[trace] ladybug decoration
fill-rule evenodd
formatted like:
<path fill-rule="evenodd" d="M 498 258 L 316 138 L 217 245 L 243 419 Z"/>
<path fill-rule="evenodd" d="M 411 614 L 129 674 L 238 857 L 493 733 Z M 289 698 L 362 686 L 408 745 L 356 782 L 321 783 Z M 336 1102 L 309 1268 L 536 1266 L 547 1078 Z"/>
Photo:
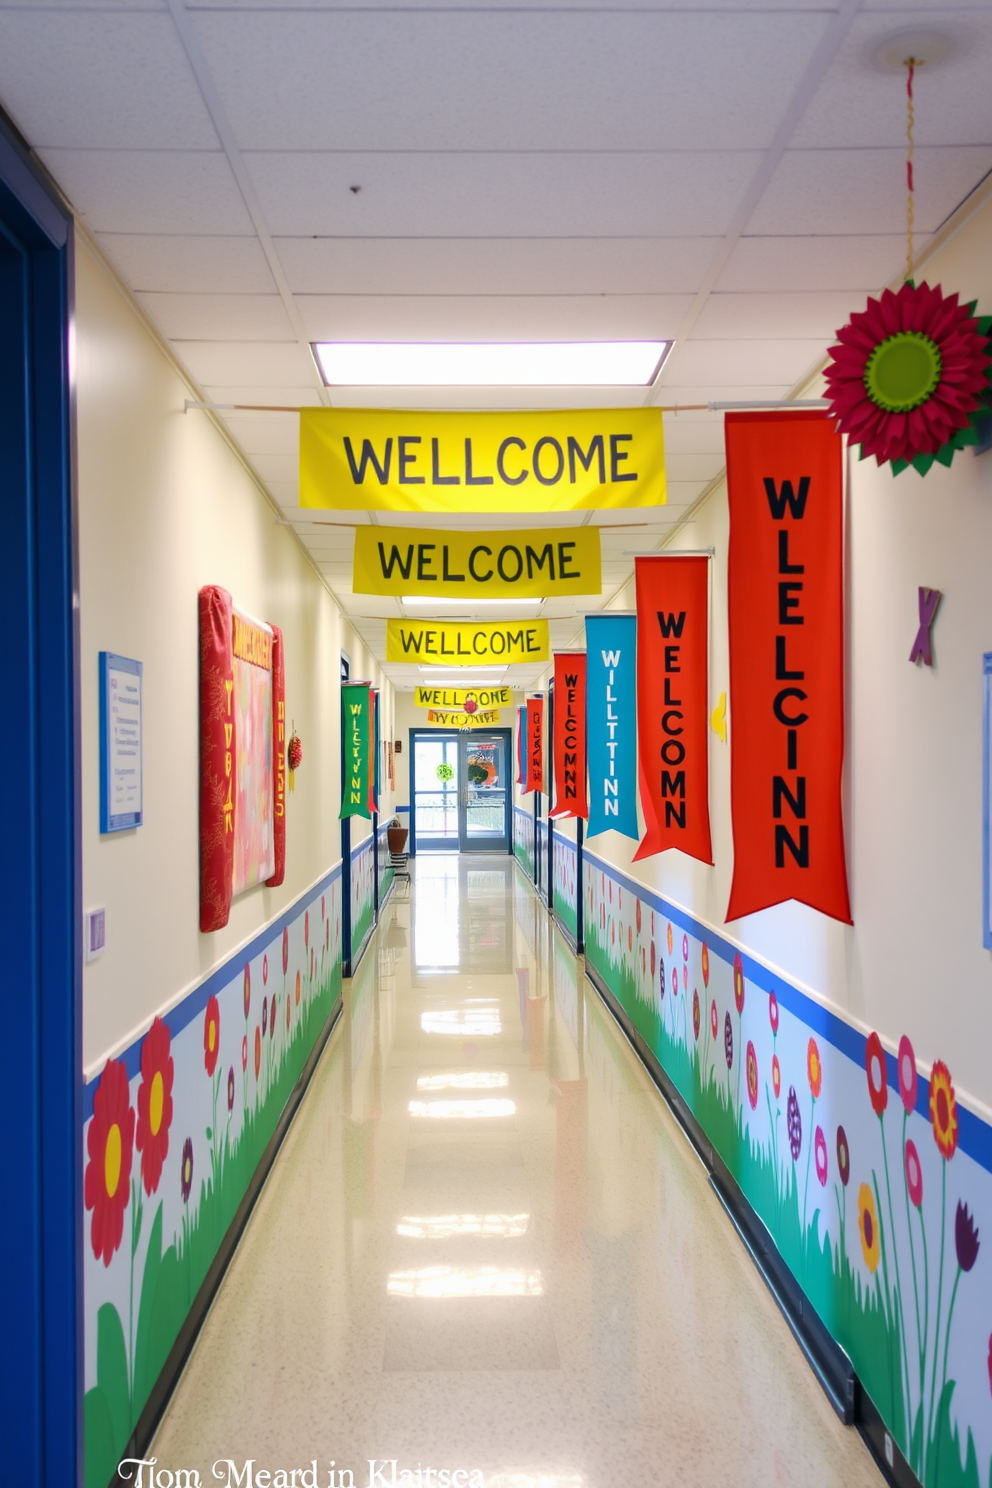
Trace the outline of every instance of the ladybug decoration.
<path fill-rule="evenodd" d="M 303 753 L 302 742 L 295 730 L 295 722 L 294 722 L 287 748 L 288 781 L 290 793 L 295 790 L 295 773 L 302 763 Z"/>

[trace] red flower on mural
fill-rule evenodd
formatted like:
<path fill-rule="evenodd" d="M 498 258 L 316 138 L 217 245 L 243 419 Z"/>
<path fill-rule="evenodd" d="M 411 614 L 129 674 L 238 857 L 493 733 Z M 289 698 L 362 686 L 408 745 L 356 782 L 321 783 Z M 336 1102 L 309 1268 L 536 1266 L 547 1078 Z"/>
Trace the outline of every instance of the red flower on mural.
<path fill-rule="evenodd" d="M 254 1069 L 256 1082 L 258 1081 L 261 1061 L 261 1031 L 258 1025 L 256 1025 L 254 1047 Z"/>
<path fill-rule="evenodd" d="M 637 933 L 640 934 L 642 923 L 642 911 L 641 902 L 638 897 L 635 902 L 636 906 L 635 911 L 635 920 Z"/>
<path fill-rule="evenodd" d="M 656 949 L 654 939 L 650 943 L 650 975 L 653 982 L 656 969 Z"/>
<path fill-rule="evenodd" d="M 698 990 L 694 988 L 693 1001 L 693 1027 L 695 1040 L 698 1041 L 700 1030 L 700 1002 Z"/>
<path fill-rule="evenodd" d="M 865 1062 L 871 1103 L 876 1115 L 882 1118 L 887 1105 L 887 1077 L 885 1055 L 878 1034 L 872 1031 L 866 1043 Z"/>
<path fill-rule="evenodd" d="M 295 981 L 295 999 L 296 1005 L 299 1005 L 301 996 L 301 980 L 299 971 L 297 971 Z"/>
<path fill-rule="evenodd" d="M 718 1014 L 715 999 L 711 1000 L 710 1019 L 711 1034 L 713 1039 L 716 1040 L 718 1033 Z"/>
<path fill-rule="evenodd" d="M 935 1141 L 942 1156 L 948 1161 L 955 1155 L 958 1139 L 958 1123 L 956 1098 L 948 1067 L 940 1060 L 933 1064 L 930 1080 L 930 1118 L 932 1123 Z"/>
<path fill-rule="evenodd" d="M 807 1073 L 812 1097 L 814 1101 L 819 1098 L 822 1085 L 822 1068 L 818 1048 L 815 1039 L 811 1037 L 808 1042 L 807 1057 Z"/>
<path fill-rule="evenodd" d="M 289 949 L 288 926 L 284 927 L 282 941 L 282 962 L 284 977 L 288 971 Z"/>
<path fill-rule="evenodd" d="M 267 985 L 268 973 L 268 959 L 266 953 L 263 957 L 262 969 L 263 981 L 263 985 Z"/>
<path fill-rule="evenodd" d="M 160 1017 L 156 1017 L 142 1044 L 141 1059 L 141 1081 L 137 1096 L 137 1120 L 135 1144 L 141 1154 L 141 1175 L 146 1194 L 150 1196 L 157 1188 L 169 1146 L 169 1134 L 173 1113 L 172 1091 L 174 1075 L 174 1062 L 171 1055 L 171 1040 L 168 1028 Z"/>
<path fill-rule="evenodd" d="M 922 1170 L 917 1149 L 913 1140 L 909 1139 L 906 1144 L 905 1151 L 905 1170 L 907 1189 L 911 1203 L 919 1209 L 922 1205 L 923 1193 L 923 1183 Z"/>
<path fill-rule="evenodd" d="M 733 971 L 735 1005 L 739 1014 L 742 1014 L 745 1001 L 745 990 L 743 964 L 740 954 L 736 953 L 734 958 Z"/>
<path fill-rule="evenodd" d="M 247 1068 L 248 1050 L 248 1044 L 247 1035 L 243 1036 L 242 1049 L 242 1066 L 244 1072 Z"/>
<path fill-rule="evenodd" d="M 129 1084 L 126 1069 L 122 1061 L 107 1060 L 94 1096 L 93 1114 L 87 1132 L 88 1161 L 84 1181 L 84 1202 L 87 1210 L 92 1210 L 91 1241 L 94 1254 L 108 1268 L 113 1255 L 120 1245 L 123 1234 L 124 1210 L 128 1202 L 134 1138 L 135 1114 L 129 1103 Z"/>
<path fill-rule="evenodd" d="M 774 1036 L 777 1035 L 779 1024 L 779 1006 L 776 992 L 772 991 L 769 994 L 769 1011 L 770 1025 Z"/>
<path fill-rule="evenodd" d="M 757 1109 L 758 1093 L 758 1071 L 756 1054 L 753 1042 L 749 1040 L 746 1051 L 746 1068 L 747 1090 L 749 1100 L 752 1110 Z"/>
<path fill-rule="evenodd" d="M 840 1125 L 837 1130 L 836 1147 L 839 1172 L 842 1184 L 846 1189 L 850 1176 L 850 1151 L 844 1127 Z"/>
<path fill-rule="evenodd" d="M 900 1041 L 897 1064 L 900 1095 L 907 1113 L 911 1114 L 915 1108 L 918 1094 L 918 1076 L 913 1046 L 908 1036 L 903 1035 Z"/>
<path fill-rule="evenodd" d="M 701 955 L 702 971 L 702 975 L 704 983 L 704 987 L 708 987 L 709 977 L 709 955 L 707 942 L 703 941 Z"/>
<path fill-rule="evenodd" d="M 250 963 L 246 963 L 244 969 L 243 992 L 244 1015 L 246 1020 L 248 1019 L 250 1010 L 251 990 L 251 986 Z"/>
<path fill-rule="evenodd" d="M 205 1015 L 203 1040 L 205 1068 L 208 1076 L 212 1077 L 216 1068 L 219 1052 L 219 1005 L 216 996 L 211 995 L 208 1001 Z"/>
<path fill-rule="evenodd" d="M 678 975 L 676 966 L 673 965 L 671 969 L 671 990 L 673 998 L 678 996 Z"/>

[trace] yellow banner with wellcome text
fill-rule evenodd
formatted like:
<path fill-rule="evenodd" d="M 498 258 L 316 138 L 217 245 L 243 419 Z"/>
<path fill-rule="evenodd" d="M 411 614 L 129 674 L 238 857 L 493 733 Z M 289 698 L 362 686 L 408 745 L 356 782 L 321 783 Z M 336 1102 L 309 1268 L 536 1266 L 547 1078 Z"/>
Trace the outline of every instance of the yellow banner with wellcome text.
<path fill-rule="evenodd" d="M 447 711 L 430 709 L 427 714 L 428 725 L 462 729 L 494 727 L 500 724 L 500 713 L 499 709 L 481 711 L 474 714 L 468 714 L 463 711 Z"/>
<path fill-rule="evenodd" d="M 642 408 L 551 411 L 421 411 L 306 408 L 301 410 L 299 458 L 301 508 L 449 513 L 563 511 L 654 506 L 667 501 L 661 411 Z"/>
<path fill-rule="evenodd" d="M 509 687 L 452 688 L 417 686 L 414 696 L 414 703 L 416 707 L 446 711 L 455 710 L 465 710 L 465 705 L 469 704 L 469 712 L 473 711 L 472 704 L 477 709 L 487 710 L 511 705 L 512 693 Z"/>
<path fill-rule="evenodd" d="M 471 599 L 475 598 L 540 597 L 598 595 L 601 591 L 600 530 L 596 527 L 479 531 L 436 531 L 419 528 L 370 526 L 356 528 L 352 587 L 354 593 L 383 595 Z"/>
<path fill-rule="evenodd" d="M 549 636 L 547 620 L 494 622 L 412 621 L 389 619 L 387 623 L 386 648 L 386 663 L 429 663 L 435 666 L 468 666 L 538 662 L 549 659 Z"/>

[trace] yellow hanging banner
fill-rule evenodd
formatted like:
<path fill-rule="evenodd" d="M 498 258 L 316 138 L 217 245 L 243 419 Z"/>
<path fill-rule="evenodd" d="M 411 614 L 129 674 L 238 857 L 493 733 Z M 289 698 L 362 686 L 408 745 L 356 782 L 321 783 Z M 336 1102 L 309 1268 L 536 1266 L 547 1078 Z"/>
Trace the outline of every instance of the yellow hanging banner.
<path fill-rule="evenodd" d="M 506 664 L 543 661 L 549 658 L 548 622 L 544 620 L 485 622 L 406 621 L 389 619 L 387 623 L 386 662 L 430 663 L 436 666 L 460 666 Z"/>
<path fill-rule="evenodd" d="M 422 411 L 303 408 L 300 414 L 300 506 L 306 508 L 448 513 L 564 511 L 655 506 L 667 501 L 661 411 L 644 408 L 549 411 Z"/>
<path fill-rule="evenodd" d="M 482 710 L 471 715 L 461 711 L 450 712 L 431 709 L 427 714 L 428 725 L 462 729 L 499 726 L 500 714 L 499 709 L 489 710 Z"/>
<path fill-rule="evenodd" d="M 414 706 L 423 708 L 447 710 L 458 709 L 463 711 L 468 703 L 470 711 L 497 708 L 511 705 L 512 693 L 510 687 L 476 688 L 450 688 L 417 686 L 414 696 Z"/>
<path fill-rule="evenodd" d="M 601 591 L 600 530 L 596 527 L 486 531 L 437 531 L 405 527 L 367 526 L 356 528 L 352 588 L 359 594 L 430 596 L 462 599 L 508 597 L 567 597 L 577 595 L 598 595 Z"/>

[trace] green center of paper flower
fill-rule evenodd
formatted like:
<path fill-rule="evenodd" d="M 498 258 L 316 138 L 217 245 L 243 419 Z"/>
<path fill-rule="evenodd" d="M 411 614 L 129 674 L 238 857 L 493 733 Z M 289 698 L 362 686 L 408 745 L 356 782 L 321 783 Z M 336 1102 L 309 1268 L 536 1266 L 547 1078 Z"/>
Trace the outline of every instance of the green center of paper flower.
<path fill-rule="evenodd" d="M 889 412 L 904 413 L 921 406 L 932 395 L 940 380 L 942 366 L 939 348 L 933 340 L 922 333 L 909 331 L 894 334 L 877 345 L 866 363 L 864 374 L 864 384 L 869 397 L 876 405 Z"/>

